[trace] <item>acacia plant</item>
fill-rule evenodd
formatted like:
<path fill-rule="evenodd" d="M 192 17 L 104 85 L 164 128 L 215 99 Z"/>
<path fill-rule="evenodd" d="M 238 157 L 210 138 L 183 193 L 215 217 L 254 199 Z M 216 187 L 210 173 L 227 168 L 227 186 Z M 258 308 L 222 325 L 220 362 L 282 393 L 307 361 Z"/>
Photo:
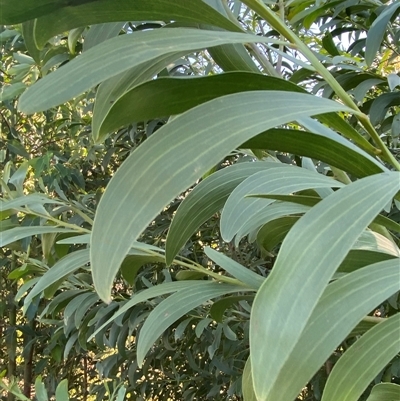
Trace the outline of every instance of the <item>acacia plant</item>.
<path fill-rule="evenodd" d="M 57 324 L 67 343 L 62 346 L 65 359 L 71 351 L 96 353 L 98 374 L 113 379 L 115 391 L 120 388 L 134 399 L 228 399 L 292 401 L 309 399 L 326 401 L 391 400 L 399 397 L 400 316 L 398 295 L 400 288 L 399 249 L 400 169 L 398 139 L 400 133 L 399 22 L 400 2 L 379 0 L 320 1 L 280 0 L 108 0 L 59 2 L 55 0 L 0 0 L 1 21 L 9 29 L 20 23 L 27 52 L 38 75 L 20 76 L 4 88 L 23 115 L 62 117 L 63 110 L 85 105 L 82 134 L 101 160 L 115 161 L 104 191 L 88 190 L 83 204 L 53 187 L 40 194 L 8 186 L 22 181 L 3 173 L 3 222 L 14 216 L 38 216 L 32 225 L 11 226 L 1 234 L 2 247 L 34 235 L 45 250 L 67 245 L 66 254 L 45 261 L 44 271 L 30 275 L 19 291 L 25 314 L 33 304 L 50 297 L 37 321 L 64 316 Z M 115 146 L 120 138 L 130 138 L 132 147 L 119 164 Z M 101 400 L 106 390 L 99 385 L 94 392 Z"/>

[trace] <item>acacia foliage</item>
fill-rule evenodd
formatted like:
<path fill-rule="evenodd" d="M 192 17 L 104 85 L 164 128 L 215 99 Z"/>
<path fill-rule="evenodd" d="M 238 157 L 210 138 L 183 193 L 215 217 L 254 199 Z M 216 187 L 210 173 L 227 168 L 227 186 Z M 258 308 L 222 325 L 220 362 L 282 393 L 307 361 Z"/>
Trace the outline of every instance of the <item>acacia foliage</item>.
<path fill-rule="evenodd" d="M 52 363 L 62 361 L 73 398 L 86 397 L 88 390 L 102 400 L 107 392 L 112 397 L 199 399 L 291 400 L 298 399 L 332 400 L 389 399 L 398 390 L 399 182 L 398 140 L 399 132 L 399 3 L 395 1 L 201 1 L 102 1 L 67 4 L 56 2 L 21 2 L 21 7 L 3 0 L 1 19 L 7 25 L 1 34 L 5 48 L 2 101 L 8 151 L 4 155 L 2 216 L 4 261 L 19 290 L 15 297 L 23 304 L 24 319 L 51 332 L 51 347 L 36 351 L 36 364 L 52 377 L 56 376 Z M 71 360 L 84 361 L 84 369 L 67 369 Z M 15 342 L 14 324 L 9 314 L 9 338 Z M 103 376 L 113 380 L 111 388 L 102 384 Z M 19 372 L 10 366 L 9 377 Z"/>

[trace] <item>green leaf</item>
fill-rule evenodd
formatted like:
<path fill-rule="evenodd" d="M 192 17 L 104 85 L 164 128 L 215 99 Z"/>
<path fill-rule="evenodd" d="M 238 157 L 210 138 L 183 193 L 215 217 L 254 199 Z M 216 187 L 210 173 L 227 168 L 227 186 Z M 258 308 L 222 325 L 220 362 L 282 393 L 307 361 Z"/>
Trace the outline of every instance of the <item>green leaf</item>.
<path fill-rule="evenodd" d="M 138 293 L 133 295 L 131 299 L 126 302 L 115 314 L 99 327 L 96 330 L 88 339 L 89 341 L 99 332 L 105 327 L 120 316 L 122 315 L 131 308 L 139 303 L 146 301 L 152 298 L 160 296 L 187 288 L 191 288 L 194 282 L 182 281 L 178 281 L 174 282 L 168 282 L 157 285 L 149 288 Z"/>
<path fill-rule="evenodd" d="M 56 401 L 69 401 L 68 386 L 68 381 L 67 379 L 63 379 L 58 385 L 56 389 L 55 395 L 56 397 Z"/>
<path fill-rule="evenodd" d="M 36 377 L 35 384 L 35 395 L 37 399 L 37 401 L 48 401 L 48 398 L 46 389 L 44 383 L 42 382 L 42 378 L 40 375 Z"/>
<path fill-rule="evenodd" d="M 252 226 L 252 216 L 257 220 L 257 216 L 273 202 L 266 199 L 252 198 L 246 196 L 251 195 L 264 193 L 273 194 L 281 194 L 286 195 L 294 192 L 312 188 L 319 188 L 342 187 L 343 184 L 329 177 L 301 168 L 290 165 L 283 165 L 279 168 L 275 168 L 271 170 L 262 171 L 251 176 L 238 185 L 228 198 L 221 215 L 221 234 L 224 240 L 228 242 L 240 231 L 241 235 L 246 235 L 249 231 L 246 226 Z M 240 236 L 236 239 L 240 241 Z"/>
<path fill-rule="evenodd" d="M 45 234 L 52 233 L 75 233 L 78 231 L 59 227 L 49 226 L 30 226 L 28 227 L 18 227 L 7 230 L 1 232 L 0 241 L 0 247 L 5 246 L 20 239 L 35 235 Z"/>
<path fill-rule="evenodd" d="M 108 39 L 112 38 L 118 35 L 125 24 L 125 22 L 112 22 L 108 23 L 97 24 L 90 27 L 89 31 L 85 34 L 84 38 L 83 47 L 83 51 L 86 51 L 95 46 L 103 42 Z"/>
<path fill-rule="evenodd" d="M 59 9 L 71 7 L 72 8 L 80 4 L 96 1 L 97 0 L 70 0 L 67 2 L 61 2 L 57 0 L 38 0 L 34 2 L 27 0 L 22 0 L 15 3 L 8 0 L 0 0 L 0 7 L 1 11 L 0 18 L 0 23 L 7 25 L 12 25 L 16 24 L 49 14 Z"/>
<path fill-rule="evenodd" d="M 357 401 L 367 387 L 379 373 L 400 351 L 400 338 L 399 334 L 400 320 L 400 312 L 369 330 L 347 350 L 335 365 L 328 378 L 323 394 L 322 401 Z"/>
<path fill-rule="evenodd" d="M 280 163 L 270 162 L 252 162 L 250 163 L 239 163 L 225 168 L 214 173 L 201 182 L 190 192 L 177 209 L 169 229 L 166 241 L 166 262 L 169 266 L 177 254 L 184 245 L 202 224 L 210 218 L 222 208 L 231 192 L 245 179 L 253 174 L 262 170 L 282 166 Z"/>
<path fill-rule="evenodd" d="M 348 109 L 344 106 L 329 100 L 298 93 L 269 91 L 253 91 L 225 96 L 196 107 L 179 116 L 158 130 L 129 156 L 111 179 L 100 201 L 95 218 L 91 240 L 91 259 L 93 276 L 96 289 L 103 300 L 110 302 L 110 292 L 113 280 L 126 254 L 134 241 L 161 210 L 171 201 L 221 160 L 224 156 L 251 137 L 262 131 L 306 115 L 323 113 L 337 110 Z M 251 113 L 251 125 L 248 119 Z"/>
<path fill-rule="evenodd" d="M 242 387 L 243 397 L 244 401 L 258 401 L 256 396 L 254 392 L 252 376 L 251 368 L 251 364 L 250 357 L 249 357 L 246 362 L 242 377 Z"/>
<path fill-rule="evenodd" d="M 260 77 L 260 72 L 251 57 L 242 44 L 228 44 L 210 48 L 209 52 L 214 61 L 226 72 L 231 71 L 246 71 L 258 73 Z"/>
<path fill-rule="evenodd" d="M 79 250 L 67 255 L 51 267 L 39 280 L 26 297 L 24 301 L 24 313 L 34 297 L 40 294 L 48 287 L 58 281 L 67 276 L 88 263 L 89 261 L 89 250 Z"/>
<path fill-rule="evenodd" d="M 287 234 L 293 226 L 299 219 L 299 216 L 282 216 L 269 221 L 261 227 L 257 234 L 257 242 L 260 247 L 265 250 L 272 252 L 275 247 L 281 242 L 282 242 Z"/>
<path fill-rule="evenodd" d="M 246 300 L 250 301 L 254 299 L 254 295 L 240 295 L 238 296 L 233 296 L 225 297 L 213 303 L 213 304 L 210 309 L 210 314 L 213 319 L 218 322 L 222 322 L 223 318 L 224 312 L 234 304 L 238 303 L 239 301 Z"/>
<path fill-rule="evenodd" d="M 273 400 L 280 401 L 293 401 L 302 389 L 362 318 L 374 308 L 383 302 L 400 288 L 398 266 L 399 260 L 381 262 L 367 267 L 345 276 L 328 285 L 311 315 L 306 327 L 279 373 L 270 393 Z M 314 344 L 311 349 L 308 344 Z"/>
<path fill-rule="evenodd" d="M 317 204 L 295 224 L 283 242 L 273 270 L 258 292 L 253 305 L 250 324 L 250 344 L 252 369 L 255 392 L 260 400 L 268 399 L 281 371 L 297 344 L 328 282 L 359 236 L 371 221 L 393 197 L 400 188 L 399 172 L 384 173 L 361 179 L 340 189 Z M 265 364 L 264 355 L 268 355 L 269 363 Z M 299 281 L 301 276 L 302 282 L 299 288 Z"/>
<path fill-rule="evenodd" d="M 0 93 L 0 101 L 6 101 L 14 98 L 22 94 L 26 89 L 26 85 L 22 82 L 17 82 L 10 85 L 3 86 Z"/>
<path fill-rule="evenodd" d="M 242 30 L 235 24 L 201 0 L 192 0 L 189 2 L 185 0 L 114 0 L 111 2 L 107 0 L 91 0 L 95 2 L 73 7 L 63 7 L 49 15 L 36 19 L 35 39 L 39 47 L 43 48 L 46 42 L 52 37 L 58 34 L 78 27 L 110 22 L 131 21 L 177 21 L 189 23 L 202 23 L 237 32 Z"/>
<path fill-rule="evenodd" d="M 208 257 L 225 270 L 240 281 L 252 289 L 257 290 L 261 286 L 265 279 L 265 278 L 259 275 L 238 263 L 221 253 L 216 251 L 209 247 L 205 247 L 205 252 Z"/>
<path fill-rule="evenodd" d="M 140 367 L 143 363 L 145 356 L 159 336 L 170 326 L 185 314 L 209 300 L 216 297 L 234 292 L 247 291 L 246 287 L 204 281 L 204 282 L 194 281 L 189 288 L 180 290 L 157 305 L 147 318 L 140 332 L 139 339 L 137 345 L 137 360 Z"/>
<path fill-rule="evenodd" d="M 93 135 L 102 139 L 109 133 L 132 122 L 139 122 L 172 115 L 180 114 L 195 106 L 221 96 L 245 91 L 260 90 L 297 90 L 296 86 L 282 79 L 246 72 L 233 72 L 203 77 L 189 78 L 160 78 L 146 82 L 131 89 L 113 103 L 109 111 L 98 130 L 98 135 L 95 131 Z M 136 107 L 132 108 L 133 103 Z"/>
<path fill-rule="evenodd" d="M 103 130 L 103 124 L 113 106 L 123 94 L 131 88 L 151 79 L 167 65 L 180 57 L 185 55 L 185 52 L 177 52 L 167 55 L 163 55 L 148 62 L 130 69 L 101 83 L 97 90 L 92 121 L 92 135 L 95 141 L 99 143 L 105 139 L 107 132 Z M 146 99 L 140 99 L 139 105 Z"/>
<path fill-rule="evenodd" d="M 42 111 L 67 101 L 94 87 L 101 82 L 134 67 L 156 59 L 162 56 L 177 52 L 188 52 L 227 43 L 260 42 L 270 42 L 274 40 L 249 34 L 215 31 L 209 31 L 194 29 L 174 28 L 176 29 L 160 29 L 136 32 L 110 39 L 85 52 L 54 72 L 46 76 L 37 82 L 24 93 L 19 102 L 19 109 L 26 114 Z"/>
<path fill-rule="evenodd" d="M 391 3 L 393 4 L 388 5 L 386 9 L 377 17 L 369 29 L 366 41 L 365 60 L 368 66 L 371 66 L 374 60 L 375 56 L 378 51 L 380 47 L 388 24 L 390 20 L 400 7 L 400 3 L 396 2 Z"/>
<path fill-rule="evenodd" d="M 395 384 L 391 383 L 380 383 L 375 385 L 372 390 L 370 395 L 367 401 L 395 401 L 400 399 L 400 385 Z"/>
<path fill-rule="evenodd" d="M 28 207 L 33 207 L 38 204 L 40 205 L 49 204 L 63 204 L 62 200 L 61 202 L 54 199 L 49 198 L 41 194 L 30 194 L 25 196 L 21 196 L 13 199 L 4 201 L 0 200 L 0 211 L 4 211 L 16 208 L 20 208 L 24 206 Z"/>

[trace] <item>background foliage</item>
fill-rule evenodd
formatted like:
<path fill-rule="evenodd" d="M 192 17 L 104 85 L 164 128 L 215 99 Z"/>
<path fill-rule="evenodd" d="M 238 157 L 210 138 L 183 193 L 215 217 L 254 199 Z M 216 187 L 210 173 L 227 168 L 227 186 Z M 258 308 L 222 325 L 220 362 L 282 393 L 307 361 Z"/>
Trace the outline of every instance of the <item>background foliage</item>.
<path fill-rule="evenodd" d="M 399 1 L 199 0 L 104 0 L 77 2 L 0 0 L 1 90 L 1 180 L 0 383 L 3 399 L 112 400 L 345 400 L 392 401 L 400 397 L 399 291 L 400 171 L 399 154 L 400 116 Z"/>

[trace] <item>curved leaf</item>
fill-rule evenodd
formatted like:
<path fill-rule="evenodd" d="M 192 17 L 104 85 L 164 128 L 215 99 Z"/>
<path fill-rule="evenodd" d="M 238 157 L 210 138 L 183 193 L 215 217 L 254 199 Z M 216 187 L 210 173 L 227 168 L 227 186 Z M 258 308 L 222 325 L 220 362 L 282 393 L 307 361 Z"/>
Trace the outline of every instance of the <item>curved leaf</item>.
<path fill-rule="evenodd" d="M 101 126 L 97 135 L 102 139 L 109 133 L 132 122 L 146 121 L 154 118 L 180 114 L 195 106 L 213 99 L 217 97 L 239 92 L 257 90 L 297 90 L 295 85 L 283 79 L 261 75 L 256 73 L 242 72 L 232 72 L 210 76 L 192 78 L 159 78 L 134 87 L 113 103 Z"/>
<path fill-rule="evenodd" d="M 6 230 L 1 232 L 0 239 L 0 248 L 20 239 L 35 235 L 47 234 L 52 233 L 78 233 L 77 230 L 63 228 L 59 227 L 49 226 L 26 226 L 22 227 L 18 227 Z"/>
<path fill-rule="evenodd" d="M 250 340 L 252 369 L 255 392 L 261 401 L 269 398 L 278 376 L 297 344 L 328 282 L 361 233 L 400 188 L 400 174 L 396 172 L 379 174 L 359 180 L 342 188 L 323 200 L 302 217 L 293 227 L 283 242 L 273 270 L 258 292 L 253 305 L 250 324 Z M 265 365 L 264 355 L 268 355 L 269 363 Z"/>
<path fill-rule="evenodd" d="M 269 162 L 254 162 L 250 163 L 239 163 L 225 168 L 214 173 L 198 184 L 187 196 L 179 206 L 170 225 L 166 241 L 166 262 L 169 266 L 179 251 L 201 225 L 210 218 L 222 208 L 231 192 L 245 179 L 253 174 L 262 170 L 281 166 L 281 163 Z"/>
<path fill-rule="evenodd" d="M 185 51 L 189 52 L 227 43 L 243 43 L 270 42 L 275 40 L 249 34 L 193 29 L 176 28 L 174 29 L 160 29 L 135 32 L 128 35 L 122 35 L 108 40 L 88 50 L 52 73 L 47 75 L 42 79 L 38 81 L 21 96 L 19 102 L 19 109 L 26 114 L 42 111 L 67 101 L 94 87 L 101 82 L 134 67 L 168 54 Z"/>
<path fill-rule="evenodd" d="M 147 62 L 139 65 L 104 81 L 99 86 L 97 90 L 96 95 L 92 121 L 92 136 L 96 142 L 100 142 L 105 139 L 106 132 L 100 132 L 102 125 L 114 103 L 116 103 L 121 96 L 131 88 L 153 78 L 158 73 L 167 65 L 180 57 L 185 55 L 185 52 L 175 52 L 160 56 Z M 144 99 L 140 99 L 139 103 L 135 103 L 140 105 Z"/>
<path fill-rule="evenodd" d="M 375 56 L 381 45 L 385 32 L 387 25 L 392 17 L 397 11 L 400 7 L 400 3 L 396 2 L 391 3 L 393 4 L 388 5 L 386 9 L 377 17 L 371 26 L 368 32 L 366 43 L 365 60 L 368 66 L 369 66 L 373 63 Z"/>
<path fill-rule="evenodd" d="M 323 394 L 322 401 L 357 401 L 363 392 L 384 367 L 400 352 L 400 338 L 399 334 L 400 320 L 400 312 L 369 330 L 347 350 L 335 365 L 328 378 Z"/>
<path fill-rule="evenodd" d="M 242 387 L 243 397 L 244 401 L 258 401 L 254 392 L 253 385 L 251 369 L 251 364 L 250 357 L 249 357 L 246 362 L 242 377 Z"/>
<path fill-rule="evenodd" d="M 378 263 L 364 268 L 343 277 L 328 285 L 313 312 L 301 337 L 279 373 L 271 393 L 271 398 L 277 401 L 293 401 L 306 384 L 363 317 L 374 308 L 400 289 L 398 266 L 399 260 L 393 260 Z M 314 344 L 310 349 L 309 344 Z"/>
<path fill-rule="evenodd" d="M 240 32 L 242 30 L 227 18 L 201 0 L 191 0 L 190 2 L 185 0 L 114 0 L 111 2 L 108 0 L 92 0 L 92 4 L 86 0 L 73 0 L 82 4 L 71 7 L 61 7 L 46 16 L 37 18 L 35 25 L 35 37 L 38 45 L 41 49 L 49 39 L 58 34 L 78 27 L 109 22 L 132 21 L 177 21 L 191 23 L 202 23 L 215 26 L 232 31 Z M 59 4 L 58 0 L 54 0 Z M 32 16 L 29 19 L 36 17 Z"/>
<path fill-rule="evenodd" d="M 221 253 L 216 251 L 209 247 L 206 247 L 205 250 L 206 255 L 212 260 L 229 273 L 243 283 L 247 285 L 252 289 L 257 290 L 261 286 L 265 279 L 265 278 L 261 276 L 250 270 L 226 256 Z"/>
<path fill-rule="evenodd" d="M 51 285 L 82 267 L 88 263 L 90 259 L 89 250 L 85 249 L 86 250 L 79 250 L 67 255 L 51 267 L 39 280 L 35 285 L 29 292 L 24 301 L 24 311 L 26 311 L 27 305 L 28 307 L 34 297 L 38 295 Z"/>
<path fill-rule="evenodd" d="M 230 293 L 249 290 L 245 287 L 211 282 L 203 282 L 195 281 L 188 289 L 183 289 L 170 296 L 155 307 L 146 320 L 140 332 L 137 348 L 137 355 L 138 365 L 141 366 L 146 354 L 157 339 L 165 330 L 185 314 L 196 307 L 213 298 Z"/>
<path fill-rule="evenodd" d="M 91 253 L 92 273 L 96 289 L 103 300 L 109 302 L 112 283 L 121 263 L 132 244 L 160 210 L 214 166 L 227 154 L 248 139 L 261 131 L 296 119 L 301 116 L 344 109 L 349 110 L 346 107 L 332 101 L 298 93 L 269 91 L 256 91 L 230 95 L 216 99 L 194 108 L 176 118 L 161 128 L 141 145 L 128 157 L 110 181 L 100 201 L 95 218 L 91 240 Z"/>
<path fill-rule="evenodd" d="M 367 401 L 395 401 L 400 399 L 400 385 L 395 384 L 391 383 L 380 383 L 375 385 L 372 390 L 370 395 Z"/>
<path fill-rule="evenodd" d="M 93 338 L 102 330 L 108 325 L 116 319 L 127 312 L 130 309 L 139 303 L 144 302 L 152 298 L 175 292 L 184 289 L 192 287 L 194 281 L 176 281 L 174 282 L 167 282 L 154 286 L 142 291 L 135 294 L 120 307 L 116 313 L 105 322 L 99 326 L 96 330 L 88 339 L 89 342 Z"/>
<path fill-rule="evenodd" d="M 282 167 L 257 173 L 245 180 L 233 190 L 224 207 L 221 217 L 221 234 L 224 240 L 229 242 L 240 230 L 243 236 L 243 231 L 242 227 L 249 222 L 252 216 L 256 217 L 261 211 L 268 207 L 274 200 L 270 200 L 250 197 L 248 195 L 265 193 L 272 194 L 281 194 L 285 195 L 302 190 L 313 188 L 342 187 L 343 184 L 333 179 L 308 170 L 290 165 L 283 165 Z M 245 235 L 250 231 L 246 230 Z"/>

